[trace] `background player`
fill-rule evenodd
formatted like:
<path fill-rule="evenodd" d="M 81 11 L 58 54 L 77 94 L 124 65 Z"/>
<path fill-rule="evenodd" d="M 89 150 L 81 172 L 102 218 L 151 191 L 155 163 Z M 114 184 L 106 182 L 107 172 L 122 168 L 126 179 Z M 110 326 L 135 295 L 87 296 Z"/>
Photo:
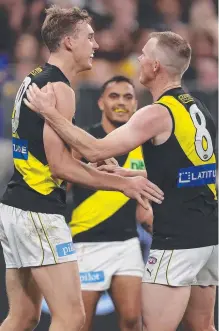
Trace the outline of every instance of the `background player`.
<path fill-rule="evenodd" d="M 49 93 L 45 94 L 35 87 L 31 87 L 29 95 L 33 110 L 41 112 L 64 140 L 79 151 L 84 156 L 93 162 L 115 155 L 120 155 L 142 144 L 147 163 L 148 176 L 165 191 L 165 199 L 162 206 L 154 206 L 154 234 L 151 255 L 145 268 L 144 281 L 142 292 L 144 330 L 151 331 L 171 331 L 176 329 L 183 316 L 186 327 L 192 330 L 214 330 L 213 320 L 215 297 L 215 286 L 218 282 L 217 262 L 218 258 L 217 218 L 216 177 L 216 161 L 214 151 L 216 132 L 214 124 L 209 112 L 199 101 L 195 101 L 189 94 L 185 93 L 181 86 L 181 78 L 189 65 L 191 57 L 191 47 L 183 38 L 172 32 L 153 33 L 143 49 L 142 54 L 139 58 L 141 70 L 140 79 L 141 83 L 149 89 L 153 96 L 155 104 L 139 109 L 125 125 L 115 130 L 102 139 L 96 139 L 64 119 L 54 108 L 54 94 L 51 87 Z"/>
<path fill-rule="evenodd" d="M 82 294 L 86 315 L 86 320 L 83 331 L 92 330 L 92 320 L 95 313 L 97 303 L 103 291 L 110 289 L 110 293 L 119 316 L 120 331 L 140 331 L 141 298 L 140 294 L 143 271 L 143 260 L 136 225 L 136 202 L 128 198 L 119 192 L 107 191 L 94 191 L 73 184 L 74 208 L 70 225 L 77 254 L 81 278 Z M 137 109 L 137 101 L 133 84 L 128 78 L 121 76 L 116 76 L 104 83 L 98 103 L 102 116 L 101 123 L 90 127 L 87 131 L 99 140 L 128 121 Z M 139 147 L 129 153 L 117 158 L 119 166 L 101 166 L 101 168 L 124 176 L 146 175 L 141 147 Z M 140 211 L 142 206 L 138 206 L 138 215 L 139 221 L 146 221 L 152 223 L 152 209 Z M 148 236 L 147 250 L 150 246 L 150 236 Z"/>
<path fill-rule="evenodd" d="M 57 331 L 80 330 L 84 322 L 84 311 L 81 296 L 79 277 L 75 251 L 72 244 L 71 235 L 64 218 L 65 208 L 65 189 L 63 180 L 72 181 L 91 187 L 121 191 L 142 201 L 141 195 L 149 182 L 144 177 L 128 178 L 104 174 L 81 162 L 72 158 L 71 154 L 61 139 L 43 119 L 30 112 L 23 102 L 23 98 L 30 83 L 35 82 L 41 89 L 49 81 L 53 82 L 56 93 L 56 105 L 59 110 L 70 121 L 74 115 L 74 93 L 69 84 L 77 72 L 91 69 L 93 53 L 98 48 L 87 12 L 76 8 L 66 9 L 51 7 L 47 12 L 47 16 L 42 28 L 42 36 L 51 53 L 48 63 L 43 67 L 35 68 L 24 80 L 16 96 L 15 105 L 12 116 L 14 174 L 3 197 L 0 207 L 0 228 L 1 238 L 7 270 L 6 275 L 7 290 L 10 306 L 9 314 L 1 326 L 0 330 L 32 330 L 38 322 L 40 316 L 42 295 L 44 296 L 52 314 L 52 322 L 50 330 Z"/>

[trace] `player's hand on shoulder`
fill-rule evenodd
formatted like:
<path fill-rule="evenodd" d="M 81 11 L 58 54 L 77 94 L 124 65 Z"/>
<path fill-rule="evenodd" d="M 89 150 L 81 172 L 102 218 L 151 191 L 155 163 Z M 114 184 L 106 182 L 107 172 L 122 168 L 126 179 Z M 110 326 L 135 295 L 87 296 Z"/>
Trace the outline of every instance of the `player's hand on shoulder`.
<path fill-rule="evenodd" d="M 56 96 L 54 90 L 53 84 L 49 83 L 41 89 L 34 83 L 30 85 L 29 86 L 26 92 L 26 98 L 24 98 L 24 102 L 26 106 L 35 112 L 39 113 L 43 115 L 48 112 L 53 111 L 56 105 Z"/>

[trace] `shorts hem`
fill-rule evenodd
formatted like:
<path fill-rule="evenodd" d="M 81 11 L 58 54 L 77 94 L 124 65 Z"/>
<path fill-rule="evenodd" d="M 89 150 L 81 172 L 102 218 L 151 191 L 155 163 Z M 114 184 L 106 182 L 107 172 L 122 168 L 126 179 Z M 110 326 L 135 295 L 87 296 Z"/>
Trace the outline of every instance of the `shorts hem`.
<path fill-rule="evenodd" d="M 18 266 L 16 265 L 6 264 L 6 269 L 16 268 L 17 269 L 31 267 L 29 268 L 36 267 L 43 267 L 49 265 L 53 265 L 65 263 L 70 262 L 77 262 L 77 261 L 76 257 L 75 259 L 59 261 L 55 262 L 53 261 L 41 264 L 37 262 L 29 263 L 23 263 L 23 264 Z"/>
<path fill-rule="evenodd" d="M 160 285 L 172 287 L 180 287 L 197 286 L 201 286 L 205 287 L 210 286 L 218 286 L 218 282 L 213 282 L 210 284 L 206 284 L 208 285 L 200 283 L 196 284 L 197 283 L 180 284 L 176 284 L 170 283 L 172 284 L 168 284 L 165 282 L 158 281 L 154 282 L 149 280 L 142 280 L 142 283 L 147 283 Z"/>
<path fill-rule="evenodd" d="M 172 284 L 174 283 L 169 284 L 166 282 L 158 281 L 154 282 L 149 280 L 143 280 L 142 278 L 142 283 L 147 283 L 152 284 L 165 286 L 172 287 L 185 287 L 192 286 L 192 284 Z"/>
<path fill-rule="evenodd" d="M 143 270 L 142 272 L 138 271 L 140 272 L 134 271 L 136 272 L 130 272 L 126 271 L 128 272 L 119 272 L 112 275 L 115 276 L 129 276 L 142 278 L 143 276 Z"/>
<path fill-rule="evenodd" d="M 87 288 L 83 288 L 82 283 L 81 285 L 81 291 L 88 291 L 99 292 L 103 292 L 109 290 L 110 286 L 107 286 L 103 288 L 89 288 L 91 287 Z"/>
<path fill-rule="evenodd" d="M 218 282 L 212 282 L 211 284 L 207 283 L 209 284 L 197 283 L 199 284 L 194 284 L 194 283 L 190 285 L 193 286 L 200 286 L 204 287 L 213 286 L 218 286 L 219 285 Z"/>
<path fill-rule="evenodd" d="M 8 264 L 10 265 L 6 265 L 6 269 L 18 269 L 17 265 L 16 265 Z"/>

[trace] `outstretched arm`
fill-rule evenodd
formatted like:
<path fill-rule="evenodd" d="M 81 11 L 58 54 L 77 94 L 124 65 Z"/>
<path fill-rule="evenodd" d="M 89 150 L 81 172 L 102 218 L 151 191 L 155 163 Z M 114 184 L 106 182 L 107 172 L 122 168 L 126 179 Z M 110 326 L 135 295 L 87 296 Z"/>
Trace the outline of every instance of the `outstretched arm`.
<path fill-rule="evenodd" d="M 126 124 L 115 130 L 102 139 L 97 139 L 78 127 L 72 125 L 72 123 L 62 116 L 53 105 L 51 106 L 49 102 L 49 95 L 52 94 L 52 85 L 48 84 L 47 93 L 44 93 L 35 86 L 30 86 L 27 95 L 29 101 L 25 100 L 26 105 L 34 111 L 41 113 L 58 134 L 66 143 L 84 156 L 89 161 L 93 162 L 124 154 L 143 144 L 144 142 L 169 129 L 172 124 L 170 116 L 167 110 L 162 105 L 151 105 L 138 110 Z"/>
<path fill-rule="evenodd" d="M 104 172 L 112 173 L 125 177 L 132 177 L 141 176 L 145 178 L 147 178 L 147 173 L 146 169 L 142 170 L 135 170 L 127 168 L 120 167 L 119 165 L 105 164 L 102 165 L 97 168 L 97 169 L 101 171 L 106 171 Z"/>

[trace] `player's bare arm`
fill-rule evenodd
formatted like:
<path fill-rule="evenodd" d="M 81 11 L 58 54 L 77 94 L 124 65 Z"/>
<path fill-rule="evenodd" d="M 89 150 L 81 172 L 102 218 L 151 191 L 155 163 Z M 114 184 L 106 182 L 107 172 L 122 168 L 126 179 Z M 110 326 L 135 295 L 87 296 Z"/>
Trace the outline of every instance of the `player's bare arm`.
<path fill-rule="evenodd" d="M 74 182 L 86 186 L 98 189 L 107 190 L 117 190 L 132 198 L 137 199 L 144 206 L 145 204 L 142 199 L 142 195 L 151 199 L 159 204 L 163 199 L 162 194 L 159 189 L 154 193 L 154 185 L 147 180 L 141 177 L 131 178 L 126 178 L 111 174 L 105 174 L 82 162 L 73 158 L 71 152 L 66 147 L 63 141 L 51 127 L 45 122 L 44 131 L 44 144 L 47 158 L 52 175 L 56 182 L 56 178 L 62 179 L 70 182 Z M 74 93 L 68 86 L 62 83 L 54 83 L 54 92 L 56 97 L 54 102 L 58 110 L 68 119 L 72 117 L 74 110 L 71 105 L 74 105 Z"/>
<path fill-rule="evenodd" d="M 78 127 L 72 125 L 70 121 L 63 117 L 52 104 L 51 101 L 53 92 L 50 84 L 48 84 L 48 93 L 43 93 L 35 86 L 30 86 L 27 95 L 29 101 L 25 100 L 25 102 L 30 108 L 36 112 L 40 112 L 66 143 L 79 152 L 87 159 L 92 162 L 106 159 L 110 157 L 124 154 L 139 146 L 148 140 L 168 131 L 171 132 L 172 126 L 172 120 L 166 108 L 160 105 L 154 104 L 143 108 L 137 111 L 127 123 L 121 127 L 113 131 L 104 138 L 102 139 L 97 139 Z"/>
<path fill-rule="evenodd" d="M 102 170 L 98 168 L 103 166 L 110 167 L 118 167 L 118 163 L 116 159 L 115 158 L 111 158 L 109 159 L 95 163 L 88 163 L 88 165 L 98 170 Z M 81 154 L 76 151 L 72 149 L 71 154 L 73 159 L 81 160 L 83 158 Z M 72 182 L 68 182 L 67 185 L 67 191 L 68 191 L 72 188 L 73 184 Z M 113 171 L 108 173 L 113 173 L 122 176 L 122 174 L 117 173 Z M 141 176 L 140 172 L 138 175 L 139 176 Z M 98 164 L 100 163 L 101 165 Z M 124 177 L 126 177 L 125 175 Z M 137 177 L 137 174 L 136 175 Z"/>
<path fill-rule="evenodd" d="M 137 170 L 126 168 L 121 167 L 118 165 L 109 164 L 105 164 L 98 167 L 98 170 L 103 171 L 110 173 L 112 173 L 125 177 L 130 177 L 141 176 L 145 178 L 147 178 L 147 171 L 145 170 Z"/>
<path fill-rule="evenodd" d="M 145 199 L 145 204 L 147 204 L 147 209 L 142 207 L 140 204 L 137 204 L 136 211 L 136 218 L 137 222 L 141 224 L 144 229 L 148 232 L 152 234 L 153 230 L 153 210 L 149 201 Z"/>

